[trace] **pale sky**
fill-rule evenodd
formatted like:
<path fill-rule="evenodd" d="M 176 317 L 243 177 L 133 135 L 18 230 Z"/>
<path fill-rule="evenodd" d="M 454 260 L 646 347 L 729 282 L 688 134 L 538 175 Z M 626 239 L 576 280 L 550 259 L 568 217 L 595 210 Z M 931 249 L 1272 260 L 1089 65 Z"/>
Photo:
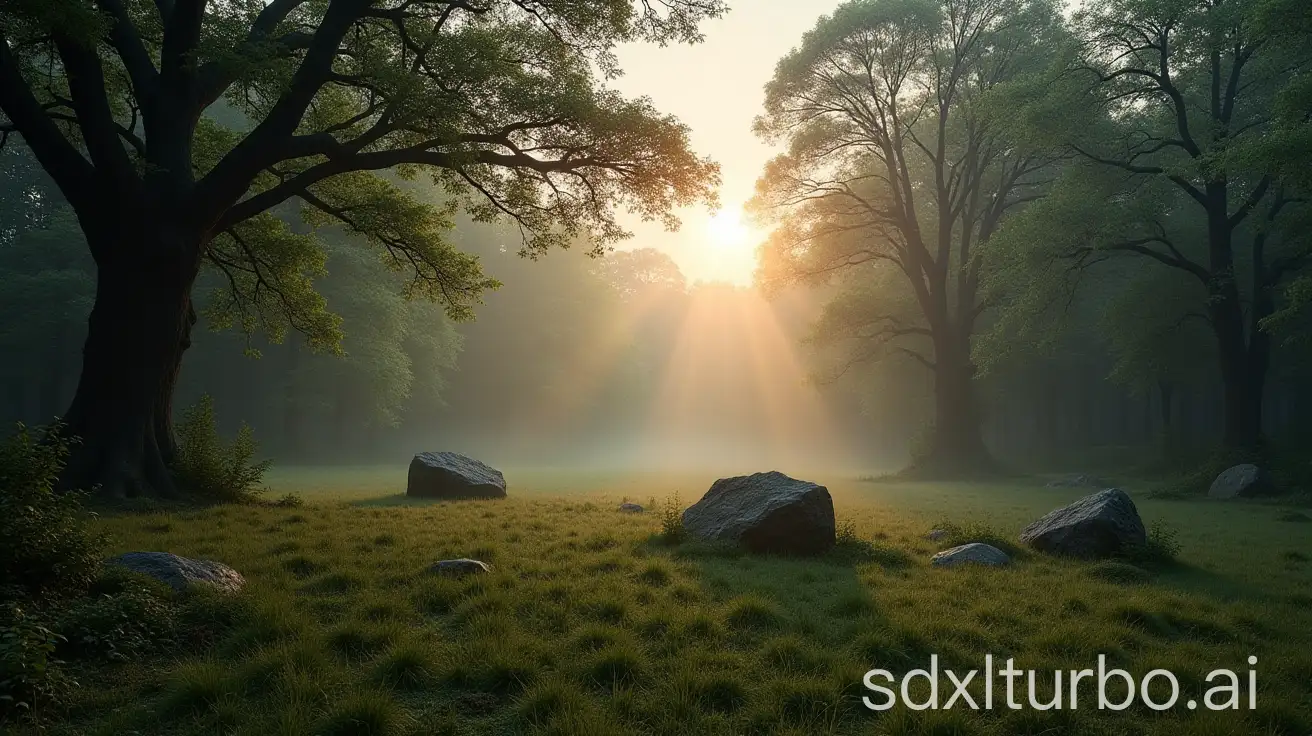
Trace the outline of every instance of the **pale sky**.
<path fill-rule="evenodd" d="M 691 128 L 691 143 L 696 154 L 708 155 L 721 165 L 723 216 L 713 224 L 704 208 L 681 210 L 682 229 L 669 234 L 658 224 L 624 220 L 636 236 L 621 247 L 656 247 L 670 254 L 689 280 L 725 280 L 747 285 L 760 235 L 734 226 L 743 203 L 751 197 L 756 180 L 773 151 L 751 132 L 752 121 L 762 108 L 764 87 L 772 75 L 776 62 L 798 44 L 803 33 L 813 27 L 818 18 L 836 8 L 842 0 L 730 0 L 731 9 L 723 18 L 702 25 L 706 41 L 694 46 L 629 45 L 620 49 L 618 56 L 625 75 L 611 84 L 627 96 L 649 96 L 659 111 L 674 115 Z"/>

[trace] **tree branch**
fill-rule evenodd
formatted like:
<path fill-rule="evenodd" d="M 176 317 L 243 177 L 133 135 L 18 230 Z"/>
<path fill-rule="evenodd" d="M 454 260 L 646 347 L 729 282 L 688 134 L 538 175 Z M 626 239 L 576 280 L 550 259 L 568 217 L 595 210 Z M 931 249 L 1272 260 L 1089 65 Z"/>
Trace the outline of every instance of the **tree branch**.
<path fill-rule="evenodd" d="M 75 206 L 84 204 L 93 197 L 92 190 L 95 169 L 63 134 L 32 93 L 27 81 L 23 78 L 4 32 L 0 27 L 0 107 L 43 168 L 47 171 L 68 201 Z"/>
<path fill-rule="evenodd" d="M 98 6 L 113 18 L 109 39 L 123 63 L 127 71 L 138 100 L 148 99 L 154 94 L 159 75 L 138 33 L 121 0 L 96 0 Z"/>

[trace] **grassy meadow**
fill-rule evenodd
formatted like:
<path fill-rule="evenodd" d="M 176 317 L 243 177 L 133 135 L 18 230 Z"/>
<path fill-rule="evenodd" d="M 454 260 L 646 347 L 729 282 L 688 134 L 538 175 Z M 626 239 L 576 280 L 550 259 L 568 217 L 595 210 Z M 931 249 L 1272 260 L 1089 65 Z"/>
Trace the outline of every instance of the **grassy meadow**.
<path fill-rule="evenodd" d="M 70 708 L 42 719 L 51 734 L 423 735 L 462 734 L 658 735 L 821 734 L 1307 734 L 1312 728 L 1312 528 L 1302 512 L 1273 505 L 1154 500 L 1135 495 L 1146 525 L 1160 520 L 1179 531 L 1178 564 L 1150 570 L 1119 562 L 1081 563 L 1014 551 L 1010 568 L 932 569 L 928 558 L 954 540 L 928 542 L 923 535 L 942 520 L 975 526 L 974 534 L 1012 539 L 1027 522 L 1084 494 L 1028 481 L 999 485 L 870 483 L 819 474 L 798 474 L 829 486 L 844 533 L 839 549 L 816 560 L 748 557 L 734 550 L 661 540 L 659 508 L 637 516 L 615 511 L 621 500 L 662 502 L 677 491 L 685 507 L 699 498 L 715 476 L 662 474 L 594 475 L 556 471 L 507 472 L 512 497 L 504 501 L 410 502 L 403 496 L 405 468 L 276 469 L 268 478 L 272 496 L 292 491 L 306 500 L 300 508 L 229 506 L 165 513 L 105 515 L 96 523 L 110 535 L 112 551 L 155 550 L 223 561 L 246 575 L 248 589 L 234 600 L 211 602 L 223 624 L 206 646 L 83 670 Z M 931 652 L 950 669 L 982 668 L 984 653 L 1016 657 L 1017 667 L 1044 670 L 1095 667 L 1099 653 L 1137 677 L 1163 667 L 1181 678 L 1180 706 L 1159 714 L 1137 703 L 1125 712 L 1097 711 L 1093 689 L 1082 689 L 1080 710 L 971 710 L 871 712 L 861 704 L 863 674 L 875 667 L 901 672 L 928 665 Z M 1218 667 L 1247 672 L 1249 655 L 1258 656 L 1258 709 L 1222 712 L 1185 709 L 1186 698 L 1201 698 L 1204 674 Z M 425 574 L 430 563 L 469 556 L 492 564 L 493 574 L 456 581 Z"/>

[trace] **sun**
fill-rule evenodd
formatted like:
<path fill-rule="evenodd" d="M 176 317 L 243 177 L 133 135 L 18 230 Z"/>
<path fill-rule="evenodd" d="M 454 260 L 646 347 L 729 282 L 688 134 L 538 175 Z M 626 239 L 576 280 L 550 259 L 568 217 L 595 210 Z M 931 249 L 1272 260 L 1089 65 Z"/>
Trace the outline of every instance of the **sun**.
<path fill-rule="evenodd" d="M 739 286 L 750 286 L 756 266 L 756 247 L 763 238 L 757 231 L 745 223 L 741 210 L 736 208 L 725 208 L 712 215 L 706 222 L 705 237 L 709 247 L 702 250 L 697 265 L 697 280 L 728 282 Z"/>
<path fill-rule="evenodd" d="M 750 229 L 742 220 L 742 213 L 738 210 L 725 208 L 718 211 L 710 219 L 708 223 L 708 232 L 712 246 L 729 249 L 741 248 L 747 245 L 751 237 Z"/>

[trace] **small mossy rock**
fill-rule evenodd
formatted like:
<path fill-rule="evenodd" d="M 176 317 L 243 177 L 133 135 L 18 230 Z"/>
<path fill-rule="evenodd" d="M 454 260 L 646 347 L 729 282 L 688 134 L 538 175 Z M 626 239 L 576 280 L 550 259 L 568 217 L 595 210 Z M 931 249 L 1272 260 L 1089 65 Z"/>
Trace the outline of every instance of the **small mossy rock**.
<path fill-rule="evenodd" d="M 832 548 L 836 541 L 836 527 L 832 499 L 826 487 L 793 478 L 776 471 L 718 479 L 698 502 L 684 511 L 682 517 L 685 530 L 694 537 L 705 541 L 740 543 L 750 551 L 759 553 L 820 554 Z"/>
<path fill-rule="evenodd" d="M 1096 477 L 1085 474 L 1078 474 L 1050 481 L 1044 485 L 1049 488 L 1106 488 L 1111 485 Z"/>
<path fill-rule="evenodd" d="M 635 503 L 627 502 L 621 504 L 618 510 L 623 513 L 644 513 L 645 509 L 640 505 Z"/>
<path fill-rule="evenodd" d="M 501 472 L 477 460 L 453 452 L 426 452 L 415 455 L 409 467 L 406 496 L 444 499 L 503 498 L 507 495 L 506 482 Z"/>
<path fill-rule="evenodd" d="M 461 578 L 473 575 L 487 574 L 491 572 L 491 567 L 482 561 L 465 558 L 439 561 L 428 568 L 428 573 L 449 577 Z"/>
<path fill-rule="evenodd" d="M 1006 553 L 995 547 L 982 543 L 970 543 L 948 549 L 935 554 L 930 561 L 932 565 L 938 567 L 951 567 L 970 564 L 976 564 L 988 566 L 1004 566 L 1010 564 L 1010 558 Z"/>
<path fill-rule="evenodd" d="M 1251 464 L 1240 464 L 1231 467 L 1220 473 L 1210 486 L 1208 496 L 1215 499 L 1230 499 L 1238 497 L 1249 497 L 1263 495 L 1270 492 L 1271 485 L 1267 476 L 1258 465 Z"/>
<path fill-rule="evenodd" d="M 188 558 L 165 552 L 129 552 L 108 560 L 107 564 L 150 577 L 168 585 L 175 590 L 182 591 L 193 585 L 206 585 L 228 593 L 238 593 L 245 587 L 245 578 L 231 567 L 215 561 Z"/>
<path fill-rule="evenodd" d="M 1051 554 L 1087 559 L 1100 559 L 1113 557 L 1123 552 L 1141 548 L 1147 543 L 1147 534 L 1137 509 L 1131 498 L 1120 489 L 1110 488 L 1082 498 L 1067 506 L 1054 510 L 1025 528 L 1019 536 L 1022 542 L 1039 551 Z"/>

